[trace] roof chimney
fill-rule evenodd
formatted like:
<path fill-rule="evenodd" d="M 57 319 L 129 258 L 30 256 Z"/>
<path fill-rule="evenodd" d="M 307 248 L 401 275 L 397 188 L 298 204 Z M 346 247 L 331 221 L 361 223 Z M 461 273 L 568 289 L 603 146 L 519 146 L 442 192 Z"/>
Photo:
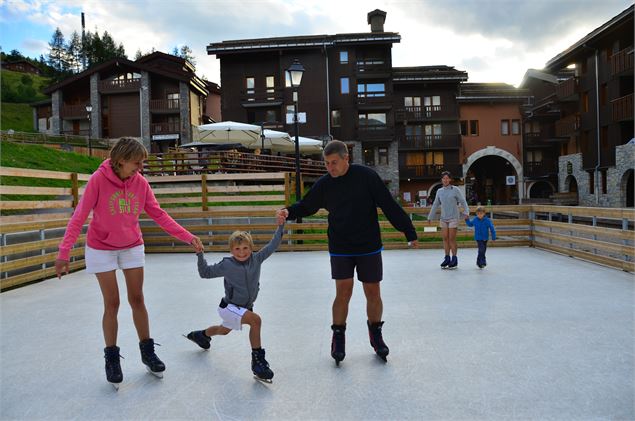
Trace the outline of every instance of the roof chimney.
<path fill-rule="evenodd" d="M 371 32 L 384 32 L 384 24 L 386 17 L 386 12 L 382 11 L 376 8 L 375 10 L 368 13 L 367 18 L 367 23 L 371 25 Z"/>

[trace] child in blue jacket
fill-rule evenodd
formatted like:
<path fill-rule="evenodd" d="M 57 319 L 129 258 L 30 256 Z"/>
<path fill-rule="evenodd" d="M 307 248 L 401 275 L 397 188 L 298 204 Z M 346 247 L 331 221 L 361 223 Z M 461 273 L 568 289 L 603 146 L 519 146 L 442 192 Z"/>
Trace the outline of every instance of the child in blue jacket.
<path fill-rule="evenodd" d="M 470 220 L 468 215 L 465 219 L 467 225 L 475 228 L 474 233 L 474 238 L 478 246 L 477 266 L 481 269 L 487 265 L 485 255 L 489 238 L 489 231 L 491 231 L 493 241 L 496 241 L 496 232 L 493 224 L 489 218 L 485 214 L 485 210 L 482 206 L 478 206 L 476 210 L 476 217 Z"/>

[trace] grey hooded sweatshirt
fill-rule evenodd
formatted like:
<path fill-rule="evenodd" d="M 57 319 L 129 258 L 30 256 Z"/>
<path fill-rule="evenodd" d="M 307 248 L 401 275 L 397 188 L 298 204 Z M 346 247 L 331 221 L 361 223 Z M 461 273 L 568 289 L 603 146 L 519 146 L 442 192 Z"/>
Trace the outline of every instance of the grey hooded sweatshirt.
<path fill-rule="evenodd" d="M 233 257 L 225 257 L 220 262 L 210 265 L 207 264 L 203 252 L 197 253 L 198 259 L 198 270 L 201 278 L 207 278 L 224 277 L 225 296 L 224 298 L 225 302 L 248 309 L 252 308 L 259 291 L 259 281 L 261 264 L 277 249 L 281 242 L 284 226 L 280 224 L 269 243 L 257 252 L 252 253 L 249 259 L 241 263 Z"/>

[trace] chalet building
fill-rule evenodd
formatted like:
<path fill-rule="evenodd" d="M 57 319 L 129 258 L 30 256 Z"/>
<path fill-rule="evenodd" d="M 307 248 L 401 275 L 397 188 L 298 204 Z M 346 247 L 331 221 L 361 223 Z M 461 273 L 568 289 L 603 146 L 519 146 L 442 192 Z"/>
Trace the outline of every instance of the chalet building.
<path fill-rule="evenodd" d="M 36 66 L 29 62 L 25 60 L 17 60 L 19 61 L 7 62 L 1 62 L 1 69 L 7 70 L 24 73 L 28 73 L 37 75 L 41 75 L 41 70 Z"/>
<path fill-rule="evenodd" d="M 219 85 L 213 82 L 205 81 L 208 94 L 205 100 L 203 112 L 203 123 L 205 124 L 214 122 L 218 122 L 222 121 L 221 115 L 221 90 Z"/>
<path fill-rule="evenodd" d="M 34 120 L 39 131 L 42 122 L 50 121 L 48 131 L 53 134 L 65 134 L 84 135 L 94 138 L 116 138 L 127 136 L 140 138 L 151 152 L 166 151 L 168 147 L 190 142 L 192 138 L 192 126 L 202 124 L 208 91 L 206 83 L 197 77 L 193 65 L 183 58 L 156 52 L 134 61 L 118 58 L 93 67 L 47 88 L 44 92 L 51 95 L 51 104 L 34 104 Z"/>
<path fill-rule="evenodd" d="M 633 177 L 635 166 L 634 122 L 633 107 L 634 76 L 633 67 L 633 46 L 634 8 L 631 6 L 547 62 L 544 72 L 557 76 L 563 70 L 574 68 L 574 73 L 556 85 L 553 100 L 559 110 L 559 115 L 554 124 L 554 136 L 562 139 L 558 164 L 558 192 L 577 193 L 578 204 L 586 206 L 605 206 L 616 207 L 633 206 Z"/>
<path fill-rule="evenodd" d="M 207 45 L 207 53 L 220 59 L 222 95 L 221 108 L 223 119 L 259 124 L 294 134 L 294 123 L 286 117 L 294 110 L 294 94 L 285 71 L 297 59 L 306 68 L 297 95 L 298 112 L 306 114 L 306 122 L 299 125 L 299 135 L 328 141 L 334 138 L 344 141 L 349 146 L 352 162 L 372 165 L 386 182 L 391 191 L 396 194 L 399 188 L 399 151 L 395 133 L 391 46 L 402 39 L 398 33 L 384 31 L 385 11 L 375 10 L 367 14 L 367 22 L 372 26 L 369 33 L 305 36 L 224 41 Z"/>
<path fill-rule="evenodd" d="M 464 83 L 459 86 L 457 101 L 459 106 L 461 141 L 460 160 L 464 177 L 466 199 L 472 204 L 519 204 L 525 196 L 522 145 L 522 116 L 519 107 L 529 103 L 531 99 L 528 91 L 502 83 Z"/>
<path fill-rule="evenodd" d="M 459 94 L 459 84 L 466 81 L 468 77 L 466 72 L 447 66 L 423 66 L 421 67 L 394 67 L 392 79 L 393 87 L 393 104 L 395 112 L 395 138 L 398 146 L 400 191 L 405 203 L 422 203 L 433 198 L 435 190 L 440 186 L 440 179 L 442 171 L 450 171 L 457 181 L 463 177 L 463 171 L 461 165 L 461 141 L 459 129 L 459 106 L 456 99 Z M 372 164 L 372 159 L 364 162 Z"/>

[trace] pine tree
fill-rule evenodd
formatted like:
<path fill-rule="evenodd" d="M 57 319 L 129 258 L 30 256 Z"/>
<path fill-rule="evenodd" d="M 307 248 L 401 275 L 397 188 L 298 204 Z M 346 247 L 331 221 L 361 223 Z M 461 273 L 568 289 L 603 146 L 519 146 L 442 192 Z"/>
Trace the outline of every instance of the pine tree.
<path fill-rule="evenodd" d="M 71 39 L 67 46 L 67 52 L 69 63 L 70 70 L 74 73 L 80 73 L 83 69 L 82 61 L 83 55 L 83 51 L 81 38 L 75 30 L 71 35 Z"/>
<path fill-rule="evenodd" d="M 195 56 L 194 58 L 193 53 L 190 47 L 186 45 L 181 46 L 181 47 L 178 55 L 183 58 L 187 60 L 193 65 L 197 64 L 196 63 Z"/>
<path fill-rule="evenodd" d="M 49 44 L 50 51 L 48 57 L 48 64 L 58 72 L 65 72 L 68 70 L 67 53 L 66 53 L 64 36 L 58 26 L 55 31 Z"/>

